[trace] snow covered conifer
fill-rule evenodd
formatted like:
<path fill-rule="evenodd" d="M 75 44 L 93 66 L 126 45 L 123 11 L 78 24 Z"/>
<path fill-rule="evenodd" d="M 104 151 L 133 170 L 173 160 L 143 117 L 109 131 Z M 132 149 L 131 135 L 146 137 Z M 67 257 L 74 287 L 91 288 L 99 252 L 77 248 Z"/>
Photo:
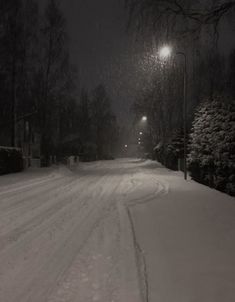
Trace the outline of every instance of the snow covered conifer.
<path fill-rule="evenodd" d="M 201 105 L 196 112 L 191 135 L 190 146 L 190 151 L 188 161 L 190 170 L 193 178 L 198 181 L 206 184 L 233 195 L 235 194 L 235 102 L 225 97 L 217 97 L 210 101 L 208 100 Z"/>

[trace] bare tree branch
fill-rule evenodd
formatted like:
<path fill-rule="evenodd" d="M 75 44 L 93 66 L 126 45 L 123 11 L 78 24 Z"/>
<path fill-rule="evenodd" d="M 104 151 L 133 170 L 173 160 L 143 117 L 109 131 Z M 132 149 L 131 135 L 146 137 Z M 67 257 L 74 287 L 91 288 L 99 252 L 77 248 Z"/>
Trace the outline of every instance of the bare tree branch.
<path fill-rule="evenodd" d="M 129 25 L 134 22 L 140 27 L 148 26 L 152 26 L 162 22 L 164 18 L 173 18 L 180 18 L 194 22 L 194 27 L 199 29 L 203 25 L 214 25 L 216 29 L 221 19 L 235 8 L 235 1 L 228 1 L 213 5 L 209 8 L 204 5 L 198 5 L 195 1 L 175 0 L 125 0 L 127 8 L 129 12 Z"/>

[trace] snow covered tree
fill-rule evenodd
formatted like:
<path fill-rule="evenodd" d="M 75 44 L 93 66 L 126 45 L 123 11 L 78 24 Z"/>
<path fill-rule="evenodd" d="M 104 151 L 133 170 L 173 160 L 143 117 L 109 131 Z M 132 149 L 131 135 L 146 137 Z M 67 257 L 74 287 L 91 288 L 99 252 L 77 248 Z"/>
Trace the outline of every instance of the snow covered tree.
<path fill-rule="evenodd" d="M 181 129 L 176 131 L 175 130 L 172 134 L 171 138 L 166 142 L 161 141 L 154 149 L 156 158 L 157 160 L 168 168 L 173 170 L 177 170 L 178 168 L 178 160 L 183 158 L 184 143 L 183 136 L 183 130 Z"/>
<path fill-rule="evenodd" d="M 207 101 L 202 104 L 196 112 L 192 130 L 190 145 L 190 151 L 188 159 L 189 168 L 194 179 L 205 184 L 233 195 L 235 194 L 235 102 L 225 97 L 216 97 L 211 101 Z"/>

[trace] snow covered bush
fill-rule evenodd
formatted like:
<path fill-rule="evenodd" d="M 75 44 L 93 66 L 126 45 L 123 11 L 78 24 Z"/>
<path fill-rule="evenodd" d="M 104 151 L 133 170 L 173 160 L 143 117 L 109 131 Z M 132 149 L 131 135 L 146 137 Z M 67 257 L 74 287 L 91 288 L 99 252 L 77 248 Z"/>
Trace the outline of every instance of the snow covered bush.
<path fill-rule="evenodd" d="M 200 182 L 235 196 L 235 102 L 225 97 L 217 97 L 210 101 L 208 100 L 202 103 L 196 112 L 193 124 L 190 142 L 190 152 L 188 158 L 188 165 L 193 179 Z"/>
<path fill-rule="evenodd" d="M 154 151 L 155 159 L 159 162 L 163 164 L 164 164 L 164 148 L 165 150 L 163 142 L 159 142 L 157 146 L 154 149 Z"/>
<path fill-rule="evenodd" d="M 174 170 L 178 170 L 178 159 L 183 158 L 183 149 L 184 143 L 183 138 L 183 134 L 182 130 L 180 131 L 176 131 L 169 143 L 167 144 L 166 149 L 166 166 L 170 169 Z"/>
<path fill-rule="evenodd" d="M 161 143 L 154 149 L 155 151 L 156 158 L 157 160 L 168 168 L 173 170 L 177 170 L 178 168 L 178 159 L 183 158 L 183 136 L 182 131 L 176 131 L 173 135 L 171 139 L 166 143 Z"/>
<path fill-rule="evenodd" d="M 18 172 L 23 170 L 23 158 L 21 149 L 16 148 L 0 147 L 0 175 L 9 173 Z"/>

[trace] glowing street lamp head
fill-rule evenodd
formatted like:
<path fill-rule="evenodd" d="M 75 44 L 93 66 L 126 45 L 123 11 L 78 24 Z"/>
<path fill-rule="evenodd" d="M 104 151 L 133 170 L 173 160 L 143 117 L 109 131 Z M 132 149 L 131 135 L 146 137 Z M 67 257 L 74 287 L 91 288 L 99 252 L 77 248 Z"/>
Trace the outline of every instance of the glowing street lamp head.
<path fill-rule="evenodd" d="M 142 121 L 147 121 L 147 117 L 145 116 L 143 116 L 142 119 Z"/>
<path fill-rule="evenodd" d="M 126 144 L 125 147 L 126 148 L 129 146 Z"/>
<path fill-rule="evenodd" d="M 142 133 L 144 132 L 139 132 L 140 135 L 144 134 Z"/>
<path fill-rule="evenodd" d="M 160 49 L 159 54 L 161 59 L 165 59 L 169 58 L 172 52 L 172 51 L 171 47 L 167 46 L 164 46 Z"/>

